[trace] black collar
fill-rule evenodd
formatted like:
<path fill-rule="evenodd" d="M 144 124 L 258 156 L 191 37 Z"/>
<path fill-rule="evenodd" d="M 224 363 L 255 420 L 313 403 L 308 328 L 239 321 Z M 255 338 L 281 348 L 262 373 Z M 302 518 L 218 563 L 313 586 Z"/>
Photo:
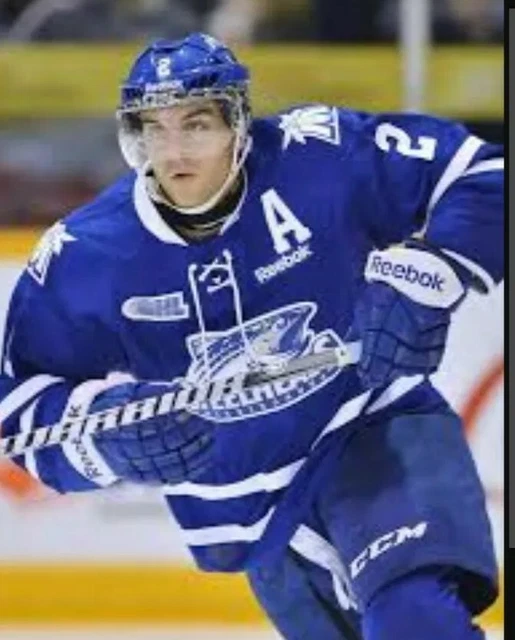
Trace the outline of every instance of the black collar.
<path fill-rule="evenodd" d="M 153 202 L 165 223 L 174 230 L 180 229 L 197 231 L 201 230 L 205 231 L 218 226 L 234 212 L 242 196 L 244 187 L 244 179 L 240 173 L 237 185 L 219 202 L 210 210 L 200 214 L 184 214 L 162 201 L 153 201 Z"/>

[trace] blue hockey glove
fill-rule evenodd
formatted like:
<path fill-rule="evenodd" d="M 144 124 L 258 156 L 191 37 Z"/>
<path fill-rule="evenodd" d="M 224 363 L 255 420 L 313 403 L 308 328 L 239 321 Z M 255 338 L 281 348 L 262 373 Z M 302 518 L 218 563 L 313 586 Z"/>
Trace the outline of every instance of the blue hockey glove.
<path fill-rule="evenodd" d="M 368 389 L 382 386 L 401 376 L 420 374 L 427 376 L 437 370 L 443 357 L 452 312 L 457 308 L 464 298 L 472 280 L 472 274 L 440 251 L 417 241 L 410 241 L 404 245 L 389 248 L 383 251 L 373 251 L 369 256 L 365 271 L 366 286 L 363 294 L 356 304 L 351 333 L 362 341 L 362 352 L 357 371 Z"/>
<path fill-rule="evenodd" d="M 142 484 L 173 484 L 197 478 L 210 466 L 214 424 L 196 416 L 182 412 L 155 417 L 132 425 L 94 435 L 93 441 L 106 463 L 119 478 Z M 165 384 L 141 382 L 129 382 L 112 387 L 98 395 L 90 408 L 91 412 L 99 411 L 170 391 L 170 387 Z"/>

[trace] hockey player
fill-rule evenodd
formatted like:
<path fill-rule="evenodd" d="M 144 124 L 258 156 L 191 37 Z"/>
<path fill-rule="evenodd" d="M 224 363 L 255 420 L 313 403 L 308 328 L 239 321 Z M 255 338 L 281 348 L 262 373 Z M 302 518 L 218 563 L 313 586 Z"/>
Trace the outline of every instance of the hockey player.
<path fill-rule="evenodd" d="M 347 345 L 354 362 L 348 367 L 329 366 L 289 379 L 221 397 L 187 413 L 173 414 L 24 455 L 16 462 L 59 492 L 88 491 L 124 481 L 160 485 L 199 567 L 207 571 L 245 571 L 260 602 L 284 638 L 338 640 L 478 640 L 484 636 L 471 620 L 496 598 L 496 568 L 483 491 L 458 418 L 427 378 L 440 364 L 452 315 L 472 288 L 486 294 L 502 277 L 502 150 L 470 134 L 462 125 L 422 115 L 389 113 L 378 115 L 322 105 L 304 105 L 269 118 L 251 119 L 247 70 L 228 49 L 206 34 L 194 34 L 179 42 L 158 41 L 140 53 L 123 87 L 118 116 L 120 145 L 131 171 L 89 203 L 62 219 L 45 234 L 20 279 L 12 297 L 5 336 L 0 417 L 5 435 L 148 396 L 184 380 L 197 383 Z"/>

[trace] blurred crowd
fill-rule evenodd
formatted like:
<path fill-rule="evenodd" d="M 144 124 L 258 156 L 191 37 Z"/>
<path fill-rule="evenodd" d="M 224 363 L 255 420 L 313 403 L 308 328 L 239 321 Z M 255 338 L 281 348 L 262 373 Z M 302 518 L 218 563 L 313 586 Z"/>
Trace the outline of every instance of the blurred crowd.
<path fill-rule="evenodd" d="M 177 38 L 192 30 L 204 30 L 219 38 L 234 44 L 264 41 L 367 42 L 384 42 L 397 38 L 399 0 L 84 0 L 0 0 L 0 39 L 50 41 L 94 41 L 144 39 L 155 37 Z M 504 4 L 502 0 L 431 0 L 431 8 L 434 38 L 439 42 L 496 41 L 502 40 Z"/>

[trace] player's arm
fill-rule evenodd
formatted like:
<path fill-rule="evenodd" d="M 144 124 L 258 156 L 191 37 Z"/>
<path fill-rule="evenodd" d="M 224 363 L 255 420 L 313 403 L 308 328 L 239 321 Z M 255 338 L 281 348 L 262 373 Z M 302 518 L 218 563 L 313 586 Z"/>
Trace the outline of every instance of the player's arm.
<path fill-rule="evenodd" d="M 87 411 L 86 381 L 80 377 L 82 347 L 73 338 L 73 325 L 53 302 L 45 299 L 45 295 L 25 272 L 21 277 L 11 299 L 5 328 L 0 385 L 0 421 L 3 437 L 29 431 L 40 425 L 51 424 L 72 413 L 79 416 L 83 408 Z M 52 447 L 47 450 L 17 457 L 13 460 L 37 479 L 59 492 L 86 491 L 112 484 L 118 480 L 91 443 L 87 441 Z M 68 362 L 74 362 L 73 371 L 69 369 Z M 91 360 L 83 365 L 85 371 Z M 76 360 L 70 360 L 75 352 Z"/>
<path fill-rule="evenodd" d="M 503 209 L 503 167 L 502 147 L 488 143 L 471 134 L 461 125 L 440 119 L 408 114 L 392 114 L 372 117 L 362 117 L 362 157 L 367 159 L 368 185 L 361 220 L 377 249 L 370 254 L 365 270 L 367 285 L 356 307 L 354 329 L 363 341 L 363 355 L 359 367 L 361 375 L 369 386 L 378 386 L 400 375 L 429 374 L 437 369 L 443 355 L 451 316 L 471 288 L 485 294 L 503 278 Z"/>
<path fill-rule="evenodd" d="M 158 394 L 166 389 L 163 383 L 136 381 L 132 378 L 106 375 L 122 356 L 117 350 L 115 337 L 106 335 L 102 327 L 82 324 L 70 318 L 67 310 L 52 293 L 51 284 L 47 290 L 36 282 L 25 272 L 20 279 L 11 300 L 5 333 L 0 384 L 0 420 L 2 436 L 12 435 L 73 417 L 77 417 Z M 15 462 L 44 484 L 62 493 L 87 491 L 105 487 L 122 480 L 148 484 L 174 483 L 194 478 L 208 467 L 213 425 L 193 417 L 186 422 L 179 421 L 177 416 L 169 415 L 95 436 L 87 436 L 15 458 Z"/>

